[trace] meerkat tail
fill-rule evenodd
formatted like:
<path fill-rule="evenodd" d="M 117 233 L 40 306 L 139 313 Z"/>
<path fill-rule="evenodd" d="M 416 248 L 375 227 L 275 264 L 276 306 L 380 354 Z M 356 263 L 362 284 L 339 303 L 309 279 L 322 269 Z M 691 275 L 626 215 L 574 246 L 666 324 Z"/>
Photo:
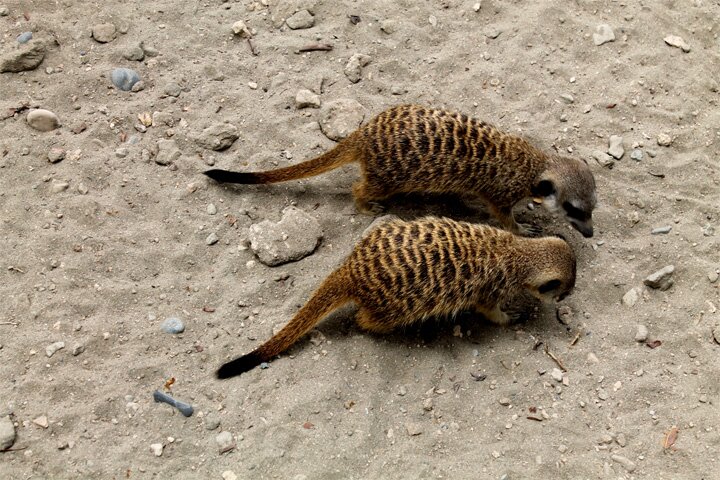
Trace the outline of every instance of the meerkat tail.
<path fill-rule="evenodd" d="M 242 374 L 269 360 L 288 349 L 325 317 L 329 313 L 351 300 L 349 295 L 350 283 L 345 266 L 330 274 L 310 299 L 282 329 L 265 343 L 251 352 L 243 356 L 222 365 L 217 372 L 217 378 L 224 379 Z"/>
<path fill-rule="evenodd" d="M 282 182 L 314 176 L 359 160 L 354 153 L 354 148 L 343 142 L 333 149 L 317 157 L 298 164 L 278 169 L 260 172 L 237 172 L 219 169 L 208 170 L 203 173 L 217 182 L 227 183 L 250 184 L 265 184 Z"/>

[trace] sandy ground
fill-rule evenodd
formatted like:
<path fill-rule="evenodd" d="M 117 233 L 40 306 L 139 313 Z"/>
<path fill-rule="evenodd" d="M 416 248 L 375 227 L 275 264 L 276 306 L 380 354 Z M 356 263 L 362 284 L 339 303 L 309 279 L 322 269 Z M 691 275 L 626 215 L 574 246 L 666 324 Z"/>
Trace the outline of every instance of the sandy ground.
<path fill-rule="evenodd" d="M 472 1 L 268 1 L 107 1 L 5 1 L 8 15 L 0 17 L 0 54 L 15 51 L 17 34 L 28 31 L 49 44 L 43 64 L 29 72 L 0 74 L 0 108 L 18 110 L 0 122 L 0 295 L 0 416 L 10 415 L 18 433 L 12 449 L 0 454 L 2 478 L 277 478 L 282 479 L 409 478 L 718 479 L 720 439 L 720 348 L 711 334 L 720 321 L 718 230 L 720 215 L 719 5 L 716 1 L 536 2 L 485 0 L 477 12 Z M 325 103 L 342 98 L 356 99 L 371 116 L 394 104 L 411 102 L 459 110 L 526 136 L 539 146 L 588 159 L 597 179 L 596 237 L 586 240 L 557 219 L 519 205 L 519 216 L 565 234 L 578 253 L 579 278 L 575 293 L 563 302 L 573 310 L 566 326 L 559 322 L 551 305 L 526 324 L 504 330 L 470 316 L 384 337 L 369 336 L 352 325 L 352 310 L 339 311 L 286 355 L 237 379 L 220 382 L 212 374 L 220 363 L 252 349 L 286 321 L 349 250 L 373 218 L 356 214 L 349 191 L 358 171 L 352 166 L 309 180 L 270 187 L 224 188 L 199 174 L 212 163 L 221 168 L 257 169 L 289 164 L 318 154 L 334 145 L 318 128 L 319 109 L 296 109 L 294 96 L 299 89 L 312 89 Z M 248 226 L 266 219 L 277 221 L 291 203 L 319 220 L 324 240 L 312 256 L 276 268 L 265 267 L 246 246 Z M 213 153 L 193 141 L 202 128 L 224 120 L 236 126 L 240 137 L 228 150 Z M 441 199 L 399 199 L 390 212 L 406 217 L 458 214 Z M 146 85 L 139 93 L 113 89 L 108 73 L 115 67 L 135 68 Z M 50 133 L 33 130 L 26 124 L 27 107 L 41 107 L 56 113 L 63 125 Z M 189 419 L 151 398 L 173 376 L 172 394 L 196 407 Z M 611 169 L 597 164 L 592 152 L 607 150 L 610 135 L 622 135 L 626 154 Z M 667 292 L 643 287 L 645 276 L 672 263 L 674 284 Z M 182 155 L 165 167 L 152 158 L 160 139 L 174 139 Z M 371 56 L 358 84 L 350 82 L 342 70 L 356 52 Z M 282 21 L 301 8 L 314 14 L 314 27 L 292 31 Z M 92 26 L 113 22 L 118 38 L 102 44 L 91 38 Z M 257 57 L 230 27 L 240 19 L 253 31 Z M 155 56 L 140 61 L 124 60 L 122 53 L 142 41 Z M 179 336 L 161 332 L 160 323 L 169 316 L 181 317 L 187 328 Z M 592 35 L 599 24 L 610 24 L 616 40 L 596 47 Z M 133 128 L 142 112 L 161 112 L 158 122 L 141 134 Z M 222 430 L 232 434 L 237 448 L 221 455 L 215 438 Z M 297 54 L 299 47 L 316 42 L 333 44 L 334 50 Z M 545 346 L 568 368 L 561 382 L 552 378 L 557 364 L 544 351 Z M 689 53 L 663 42 L 666 35 L 679 35 L 690 47 Z M 46 158 L 53 147 L 66 150 L 65 160 L 52 164 Z M 638 324 L 648 328 L 648 342 L 656 348 L 635 341 Z M 48 358 L 45 348 L 56 341 L 66 345 Z M 652 228 L 672 226 L 668 235 L 651 235 Z M 620 301 L 631 288 L 638 294 L 634 303 Z M 644 154 L 639 162 L 630 158 L 635 146 Z M 205 240 L 213 231 L 220 241 L 210 246 Z M 149 445 L 163 444 L 161 457 Z M 663 439 L 676 426 L 677 438 Z"/>

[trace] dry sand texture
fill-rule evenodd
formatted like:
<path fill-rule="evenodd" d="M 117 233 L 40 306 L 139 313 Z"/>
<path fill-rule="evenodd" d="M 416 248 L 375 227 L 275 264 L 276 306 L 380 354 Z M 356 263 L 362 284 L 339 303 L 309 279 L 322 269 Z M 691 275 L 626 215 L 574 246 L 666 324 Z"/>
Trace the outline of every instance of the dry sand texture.
<path fill-rule="evenodd" d="M 16 1 L 6 1 L 0 8 L 0 54 L 4 69 L 28 68 L 41 57 L 35 70 L 0 73 L 0 267 L 0 444 L 16 435 L 10 451 L 0 453 L 2 478 L 271 478 L 288 479 L 372 478 L 591 479 L 599 478 L 718 479 L 720 364 L 718 294 L 720 194 L 719 6 L 717 1 L 393 1 Z M 219 363 L 250 350 L 286 322 L 373 220 L 356 214 L 349 191 L 358 171 L 350 166 L 316 178 L 268 187 L 227 188 L 207 181 L 200 172 L 213 164 L 221 168 L 258 169 L 294 163 L 332 147 L 330 135 L 402 101 L 458 109 L 530 138 L 540 146 L 588 159 L 597 177 L 596 238 L 585 240 L 556 218 L 519 206 L 520 216 L 567 235 L 579 256 L 579 282 L 559 323 L 553 306 L 544 308 L 538 318 L 516 328 L 495 328 L 471 316 L 381 338 L 365 334 L 352 325 L 350 309 L 336 314 L 284 357 L 231 381 L 217 382 L 212 375 Z M 390 212 L 409 218 L 426 213 L 453 214 L 452 201 L 416 198 L 398 201 Z M 267 267 L 247 245 L 251 236 L 268 264 L 287 252 L 268 252 L 285 227 L 298 256 L 319 245 L 311 256 L 275 267 Z M 133 93 L 114 89 L 108 74 L 117 66 L 136 70 L 145 88 Z M 151 398 L 173 376 L 172 394 L 196 408 L 190 418 Z M 28 111 L 37 107 L 55 112 L 62 126 L 46 133 L 28 126 Z M 666 291 L 643 285 L 647 275 L 674 264 L 673 283 Z M 177 336 L 159 328 L 168 316 L 181 318 L 186 330 Z M 297 52 L 308 44 L 332 44 L 332 51 Z M 28 30 L 34 37 L 20 53 L 16 37 Z M 348 110 L 340 117 L 329 106 L 341 99 Z M 546 346 L 568 371 L 564 372 L 544 350 Z"/>

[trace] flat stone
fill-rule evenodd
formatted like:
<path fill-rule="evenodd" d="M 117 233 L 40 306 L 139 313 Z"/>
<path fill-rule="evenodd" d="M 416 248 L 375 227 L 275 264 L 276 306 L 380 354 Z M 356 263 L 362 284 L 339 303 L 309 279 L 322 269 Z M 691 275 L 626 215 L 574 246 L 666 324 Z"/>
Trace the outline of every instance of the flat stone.
<path fill-rule="evenodd" d="M 628 473 L 632 473 L 636 468 L 635 463 L 623 456 L 615 454 L 611 455 L 611 459 L 622 466 Z"/>
<path fill-rule="evenodd" d="M 322 238 L 322 230 L 317 220 L 296 207 L 290 206 L 284 210 L 280 221 L 276 223 L 266 220 L 250 226 L 249 231 L 249 237 L 251 249 L 262 263 L 269 266 L 275 266 L 302 259 L 314 252 Z"/>
<path fill-rule="evenodd" d="M 574 103 L 574 98 L 571 94 L 567 93 L 563 93 L 565 94 L 561 94 L 560 97 L 565 103 L 570 104 Z"/>
<path fill-rule="evenodd" d="M 305 89 L 302 89 L 297 92 L 295 99 L 296 108 L 300 109 L 307 108 L 319 108 L 321 105 L 321 100 L 320 96 L 309 90 Z"/>
<path fill-rule="evenodd" d="M 60 122 L 57 116 L 51 111 L 43 109 L 36 109 L 29 112 L 26 119 L 28 125 L 36 130 L 47 132 L 55 129 L 60 126 Z"/>
<path fill-rule="evenodd" d="M 180 158 L 181 154 L 176 142 L 173 140 L 160 139 L 157 144 L 158 151 L 154 159 L 155 162 L 160 165 L 168 165 Z"/>
<path fill-rule="evenodd" d="M 326 136 L 332 140 L 338 141 L 346 137 L 360 126 L 365 116 L 365 110 L 363 106 L 355 100 L 349 99 L 339 99 L 333 101 L 324 103 L 320 112 L 320 124 L 321 130 Z"/>
<path fill-rule="evenodd" d="M 14 425 L 10 417 L 6 415 L 6 416 L 0 418 L 0 451 L 8 450 L 14 444 L 16 437 L 16 433 Z"/>
<path fill-rule="evenodd" d="M 17 48 L 12 49 L 0 57 L 0 73 L 7 72 L 19 72 L 32 70 L 41 64 L 45 56 L 46 48 L 42 43 L 36 41 L 24 44 L 20 44 Z"/>
<path fill-rule="evenodd" d="M 47 357 L 51 357 L 59 350 L 64 348 L 65 347 L 65 343 L 61 341 L 57 342 L 55 342 L 49 345 L 45 348 L 46 355 Z"/>
<path fill-rule="evenodd" d="M 220 454 L 226 453 L 236 448 L 236 443 L 231 433 L 227 431 L 224 431 L 219 433 L 216 437 L 216 441 Z"/>
<path fill-rule="evenodd" d="M 615 40 L 615 36 L 612 27 L 606 24 L 599 24 L 596 28 L 593 34 L 593 41 L 596 46 L 599 46 L 605 43 L 611 42 Z"/>
<path fill-rule="evenodd" d="M 620 159 L 624 155 L 623 136 L 611 135 L 609 139 L 609 147 L 607 152 L 616 159 Z"/>
<path fill-rule="evenodd" d="M 370 63 L 371 57 L 367 55 L 359 53 L 355 53 L 357 54 L 352 55 L 345 67 L 344 72 L 347 78 L 353 83 L 357 83 L 361 80 L 362 76 L 362 68 Z"/>
<path fill-rule="evenodd" d="M 647 340 L 649 333 L 647 327 L 643 325 L 637 325 L 635 337 L 634 338 L 636 342 L 644 342 Z"/>
<path fill-rule="evenodd" d="M 115 87 L 123 91 L 131 91 L 133 88 L 140 80 L 139 74 L 134 70 L 126 68 L 116 68 L 111 72 L 110 77 L 111 81 Z"/>
<path fill-rule="evenodd" d="M 65 157 L 66 152 L 63 148 L 53 147 L 48 153 L 47 157 L 49 162 L 54 164 L 62 161 Z"/>
<path fill-rule="evenodd" d="M 300 29 L 306 29 L 314 26 L 315 18 L 309 11 L 305 10 L 300 10 L 294 14 L 290 17 L 286 19 L 286 23 L 289 28 L 293 30 Z"/>
<path fill-rule="evenodd" d="M 673 265 L 669 265 L 655 272 L 650 275 L 644 280 L 644 284 L 653 289 L 667 290 L 673 285 L 674 281 L 672 277 L 675 268 Z"/>
<path fill-rule="evenodd" d="M 594 150 L 591 155 L 597 162 L 601 167 L 611 168 L 615 165 L 615 160 L 611 156 L 606 153 L 599 150 Z"/>
<path fill-rule="evenodd" d="M 233 125 L 226 123 L 217 123 L 203 130 L 196 138 L 196 143 L 201 146 L 207 149 L 218 151 L 224 150 L 230 147 L 239 137 L 237 128 Z"/>
<path fill-rule="evenodd" d="M 679 36 L 673 35 L 669 35 L 664 38 L 664 41 L 667 45 L 682 49 L 683 52 L 687 53 L 691 51 L 691 47 L 684 41 L 684 39 Z"/>
<path fill-rule="evenodd" d="M 633 307 L 639 299 L 639 294 L 637 289 L 633 288 L 626 292 L 622 299 L 622 304 L 629 307 Z"/>
<path fill-rule="evenodd" d="M 42 415 L 32 420 L 33 423 L 38 426 L 44 429 L 48 429 L 49 425 L 48 419 L 46 415 Z"/>
<path fill-rule="evenodd" d="M 92 37 L 97 41 L 101 43 L 108 43 L 115 39 L 117 35 L 117 30 L 114 24 L 110 23 L 106 23 L 102 24 L 98 24 L 92 27 Z"/>

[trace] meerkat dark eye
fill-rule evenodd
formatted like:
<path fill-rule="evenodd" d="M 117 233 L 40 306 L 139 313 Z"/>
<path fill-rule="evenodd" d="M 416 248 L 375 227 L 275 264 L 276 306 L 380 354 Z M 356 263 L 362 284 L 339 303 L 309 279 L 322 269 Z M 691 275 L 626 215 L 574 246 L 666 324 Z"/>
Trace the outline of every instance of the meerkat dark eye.
<path fill-rule="evenodd" d="M 569 202 L 565 201 L 567 202 L 563 202 L 563 208 L 566 212 L 569 217 L 575 219 L 579 221 L 587 221 L 590 215 L 582 210 L 575 207 Z"/>
<path fill-rule="evenodd" d="M 556 279 L 547 282 L 541 285 L 538 289 L 539 293 L 543 294 L 554 290 L 560 287 L 562 283 L 560 280 Z"/>
<path fill-rule="evenodd" d="M 547 180 L 542 180 L 536 185 L 532 187 L 531 191 L 534 196 L 545 197 L 555 194 L 556 190 L 554 185 L 551 181 Z"/>

